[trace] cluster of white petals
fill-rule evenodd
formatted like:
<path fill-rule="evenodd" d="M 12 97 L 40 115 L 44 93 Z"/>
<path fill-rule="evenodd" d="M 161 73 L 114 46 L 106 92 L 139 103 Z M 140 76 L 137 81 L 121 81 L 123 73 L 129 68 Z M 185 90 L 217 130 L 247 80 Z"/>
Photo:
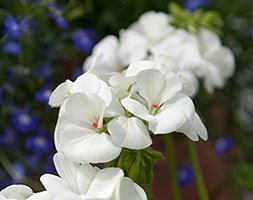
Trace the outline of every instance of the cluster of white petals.
<path fill-rule="evenodd" d="M 118 168 L 106 168 L 101 170 L 95 167 L 92 167 L 89 163 L 81 164 L 75 163 L 67 159 L 61 154 L 57 153 L 54 157 L 54 161 L 56 169 L 60 177 L 50 174 L 45 174 L 41 177 L 41 181 L 47 192 L 53 196 L 52 200 L 119 200 L 127 200 L 131 199 L 138 200 L 143 200 L 147 199 L 146 195 L 143 189 L 136 184 L 130 179 L 128 177 L 124 177 L 124 174 L 122 170 Z"/>
<path fill-rule="evenodd" d="M 52 200 L 54 196 L 50 192 L 46 191 L 41 192 L 37 193 L 33 193 L 32 189 L 27 186 L 23 185 L 11 185 L 0 191 L 0 200 Z"/>
<path fill-rule="evenodd" d="M 146 200 L 147 196 L 142 188 L 136 184 L 129 178 L 124 176 L 124 174 L 122 170 L 118 168 L 106 168 L 101 170 L 88 164 L 89 163 L 81 164 L 75 163 L 65 158 L 60 152 L 54 155 L 54 163 L 57 171 L 60 177 L 50 174 L 45 174 L 41 176 L 41 181 L 46 190 L 38 193 L 33 193 L 32 189 L 24 185 L 11 185 L 0 191 L 0 200 L 127 200 L 131 199 L 136 200 Z"/>
<path fill-rule="evenodd" d="M 58 152 L 54 157 L 54 161 L 59 177 L 51 174 L 46 174 L 41 177 L 41 181 L 47 191 L 34 194 L 29 187 L 22 185 L 11 185 L 0 192 L 0 200 L 112 200 L 143 200 L 148 199 L 143 189 L 124 175 L 123 171 L 118 168 L 106 168 L 101 170 L 89 164 L 106 163 L 118 157 L 123 148 L 135 150 L 147 149 L 152 143 L 151 134 L 169 134 L 173 132 L 179 132 L 184 134 L 193 141 L 207 140 L 207 131 L 196 111 L 191 99 L 198 91 L 200 78 L 203 82 L 204 88 L 211 94 L 215 88 L 223 88 L 226 81 L 234 72 L 234 56 L 228 48 L 222 45 L 218 36 L 213 32 L 206 29 L 202 29 L 196 33 L 191 33 L 185 30 L 173 27 L 170 23 L 172 17 L 166 13 L 150 11 L 140 16 L 138 21 L 132 24 L 128 29 L 120 31 L 119 38 L 111 35 L 107 36 L 96 45 L 92 53 L 83 64 L 86 72 L 73 81 L 67 80 L 59 85 L 51 94 L 49 101 L 50 107 L 60 107 L 54 138 L 55 145 Z"/>
<path fill-rule="evenodd" d="M 172 58 L 177 62 L 181 69 L 181 73 L 194 85 L 196 93 L 198 91 L 199 83 L 199 79 L 203 80 L 204 87 L 208 93 L 212 93 L 215 88 L 220 88 L 224 87 L 226 80 L 234 73 L 235 63 L 233 54 L 230 49 L 222 45 L 219 36 L 212 31 L 202 28 L 196 33 L 192 33 L 182 29 L 174 27 L 170 23 L 172 16 L 161 12 L 149 11 L 140 16 L 139 20 L 131 25 L 128 29 L 120 31 L 119 39 L 111 35 L 106 37 L 96 45 L 92 54 L 84 63 L 84 69 L 87 70 L 90 68 L 92 62 L 100 53 L 104 53 L 104 60 L 96 67 L 95 71 L 100 74 L 118 72 L 122 72 L 131 62 L 143 59 L 150 59 L 150 55 L 164 54 Z"/>
<path fill-rule="evenodd" d="M 52 107 L 60 106 L 59 115 L 55 131 L 55 139 L 56 149 L 61 152 L 69 159 L 78 163 L 103 163 L 108 162 L 116 158 L 120 155 L 122 148 L 138 150 L 144 149 L 148 147 L 152 144 L 150 133 L 157 134 L 166 134 L 174 132 L 180 132 L 184 134 L 194 141 L 198 141 L 199 137 L 207 141 L 207 132 L 202 122 L 196 113 L 193 102 L 188 96 L 193 94 L 195 90 L 190 81 L 182 74 L 180 69 L 176 63 L 170 58 L 164 55 L 156 55 L 149 59 L 134 61 L 121 73 L 117 72 L 108 73 L 103 81 L 100 73 L 94 72 L 104 60 L 99 55 L 90 69 L 90 70 L 79 77 L 73 82 L 68 80 L 61 84 L 53 91 L 49 102 Z"/>

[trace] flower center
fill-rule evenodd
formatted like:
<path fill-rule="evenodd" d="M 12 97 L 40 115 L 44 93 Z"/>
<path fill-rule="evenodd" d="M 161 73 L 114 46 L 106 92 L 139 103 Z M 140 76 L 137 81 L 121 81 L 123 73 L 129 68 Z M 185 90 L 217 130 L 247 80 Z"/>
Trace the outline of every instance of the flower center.
<path fill-rule="evenodd" d="M 98 123 L 94 122 L 93 122 L 92 126 L 94 129 L 98 128 Z"/>
<path fill-rule="evenodd" d="M 152 104 L 152 108 L 158 108 L 158 104 Z"/>

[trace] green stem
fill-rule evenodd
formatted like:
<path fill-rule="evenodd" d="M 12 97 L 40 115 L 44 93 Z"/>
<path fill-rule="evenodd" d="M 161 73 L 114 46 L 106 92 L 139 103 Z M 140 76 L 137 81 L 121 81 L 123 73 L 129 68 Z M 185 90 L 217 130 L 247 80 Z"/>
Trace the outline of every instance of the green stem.
<path fill-rule="evenodd" d="M 181 200 L 181 195 L 180 190 L 177 179 L 177 164 L 176 160 L 174 147 L 173 140 L 173 135 L 167 134 L 165 137 L 165 147 L 167 152 L 169 164 L 169 169 L 172 183 L 172 187 L 174 198 L 172 199 L 177 200 Z"/>
<path fill-rule="evenodd" d="M 199 193 L 200 199 L 203 200 L 209 200 L 208 193 L 206 189 L 206 187 L 203 178 L 202 173 L 199 162 L 195 145 L 195 143 L 188 139 L 187 143 L 189 152 L 189 154 L 194 171 L 196 183 Z"/>

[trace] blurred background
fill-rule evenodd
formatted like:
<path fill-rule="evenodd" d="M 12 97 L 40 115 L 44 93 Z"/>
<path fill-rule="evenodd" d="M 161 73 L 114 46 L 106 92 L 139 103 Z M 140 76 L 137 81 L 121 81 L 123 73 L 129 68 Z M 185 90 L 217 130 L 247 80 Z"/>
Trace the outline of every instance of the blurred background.
<path fill-rule="evenodd" d="M 57 118 L 58 109 L 51 109 L 48 105 L 48 99 L 53 89 L 60 83 L 68 79 L 73 80 L 82 73 L 82 63 L 89 54 L 96 43 L 108 34 L 118 35 L 119 30 L 125 28 L 138 19 L 141 14 L 149 10 L 168 12 L 168 0 L 69 0 L 0 0 L 0 190 L 10 184 L 17 183 L 29 184 L 36 191 L 43 190 L 38 178 L 45 173 L 55 173 L 52 158 L 55 152 L 53 141 L 53 133 Z M 198 142 L 197 146 L 204 177 L 210 197 L 215 200 L 238 199 L 248 200 L 253 199 L 253 11 L 253 0 L 180 0 L 174 2 L 191 12 L 199 8 L 218 12 L 224 22 L 221 38 L 223 44 L 229 47 L 236 56 L 236 70 L 234 75 L 227 83 L 224 89 L 215 91 L 213 95 L 208 95 L 202 87 L 194 100 L 196 108 L 203 118 L 209 133 L 209 140 L 205 142 Z M 199 199 L 194 180 L 193 170 L 189 160 L 184 136 L 176 135 L 175 140 L 177 159 L 179 166 L 177 175 L 184 199 Z M 166 159 L 157 162 L 155 166 L 153 186 L 154 192 L 154 199 L 172 199 L 169 171 L 168 173 L 169 164 Z M 154 148 L 163 152 L 165 151 L 160 137 L 155 137 Z"/>

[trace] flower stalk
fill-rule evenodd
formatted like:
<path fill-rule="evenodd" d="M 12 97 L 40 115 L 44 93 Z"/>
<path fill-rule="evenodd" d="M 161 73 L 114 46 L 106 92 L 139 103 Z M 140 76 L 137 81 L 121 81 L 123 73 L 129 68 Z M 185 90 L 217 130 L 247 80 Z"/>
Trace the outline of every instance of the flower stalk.
<path fill-rule="evenodd" d="M 196 144 L 189 140 L 187 140 L 188 149 L 190 158 L 193 168 L 195 176 L 196 184 L 198 189 L 199 195 L 201 200 L 209 200 L 208 194 L 204 181 L 200 166 L 199 162 L 195 145 Z"/>
<path fill-rule="evenodd" d="M 166 135 L 165 136 L 165 142 L 164 142 L 167 153 L 169 165 L 169 168 L 171 179 L 173 194 L 174 198 L 173 199 L 177 200 L 181 200 L 181 195 L 180 190 L 177 179 L 177 164 L 175 155 L 175 151 L 173 141 L 173 135 L 168 134 Z"/>

